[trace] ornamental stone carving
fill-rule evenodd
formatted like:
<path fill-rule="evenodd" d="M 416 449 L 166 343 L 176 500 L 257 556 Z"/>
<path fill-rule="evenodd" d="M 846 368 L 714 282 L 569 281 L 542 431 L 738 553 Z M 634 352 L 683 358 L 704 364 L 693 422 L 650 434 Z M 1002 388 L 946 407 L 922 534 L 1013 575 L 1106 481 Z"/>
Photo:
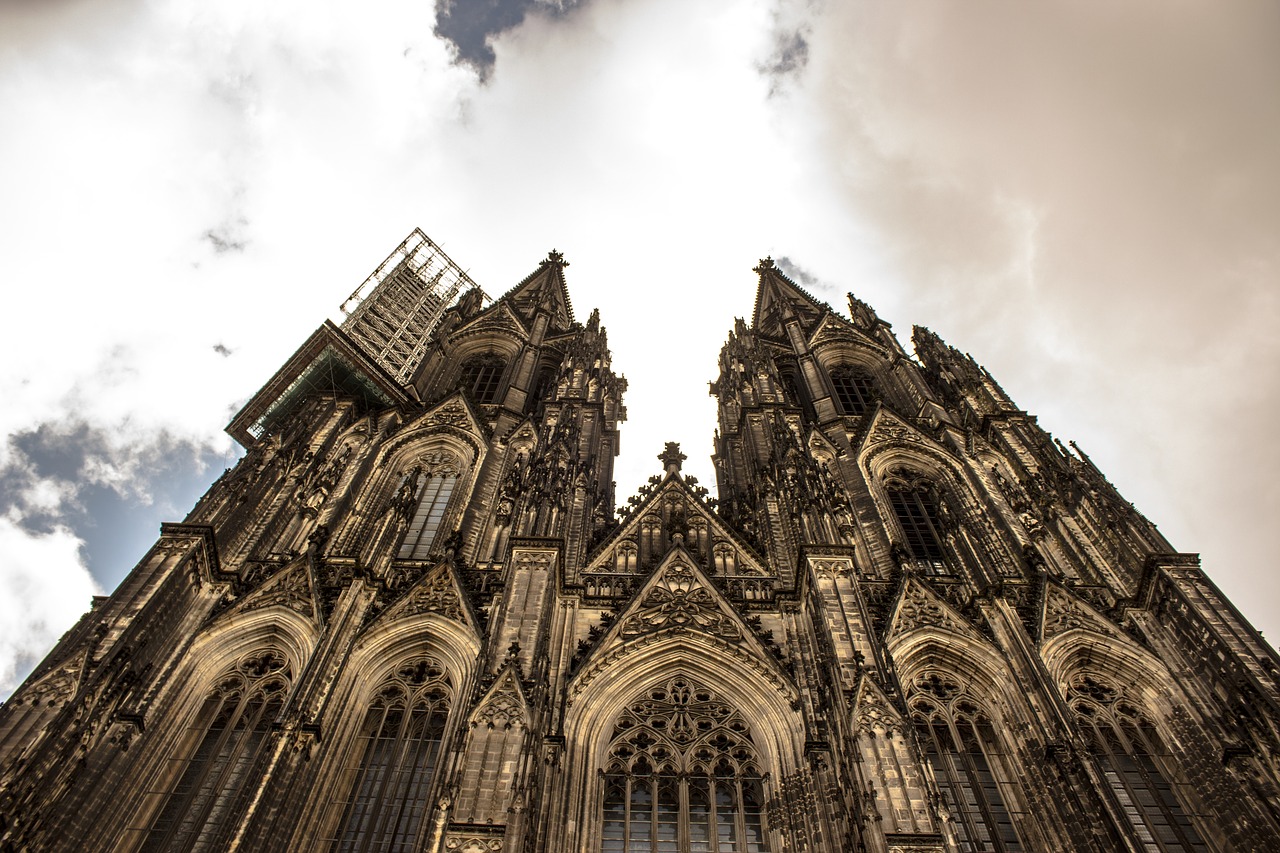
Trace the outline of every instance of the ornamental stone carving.
<path fill-rule="evenodd" d="M 736 641 L 743 636 L 735 620 L 720 607 L 716 594 L 704 587 L 692 570 L 683 563 L 673 562 L 664 571 L 658 582 L 650 589 L 638 608 L 625 618 L 621 627 L 622 637 L 633 637 L 664 629 L 699 630 L 727 640 Z"/>

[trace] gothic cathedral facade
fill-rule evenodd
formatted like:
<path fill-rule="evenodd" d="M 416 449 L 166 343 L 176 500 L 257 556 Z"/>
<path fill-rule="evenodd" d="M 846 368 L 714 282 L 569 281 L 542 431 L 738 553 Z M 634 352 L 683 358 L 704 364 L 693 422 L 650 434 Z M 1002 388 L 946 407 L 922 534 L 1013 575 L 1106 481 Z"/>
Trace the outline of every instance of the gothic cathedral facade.
<path fill-rule="evenodd" d="M 229 427 L 248 452 L 209 489 L 184 522 L 163 525 L 159 540 L 113 594 L 98 601 L 0 710 L 0 851 L 354 851 L 450 853 L 1242 853 L 1280 850 L 1280 660 L 1187 554 L 1177 553 L 1079 451 L 1052 440 L 975 361 L 918 326 L 909 355 L 883 320 L 852 295 L 846 317 L 804 291 L 768 259 L 760 262 L 754 316 L 731 329 L 711 389 L 718 402 L 715 497 L 682 471 L 680 447 L 667 444 L 648 484 L 616 510 L 612 476 L 627 381 L 614 371 L 599 314 L 575 321 L 560 254 L 552 252 L 529 277 L 492 303 L 427 242 L 401 249 L 346 323 L 320 327 Z"/>

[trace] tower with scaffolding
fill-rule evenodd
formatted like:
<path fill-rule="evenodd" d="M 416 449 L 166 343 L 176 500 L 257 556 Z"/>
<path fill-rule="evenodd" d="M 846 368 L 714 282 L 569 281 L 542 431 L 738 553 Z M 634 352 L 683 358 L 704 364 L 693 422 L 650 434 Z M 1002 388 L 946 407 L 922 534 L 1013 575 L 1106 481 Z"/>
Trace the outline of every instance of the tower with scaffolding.
<path fill-rule="evenodd" d="M 228 426 L 228 432 L 247 447 L 295 409 L 298 402 L 317 392 L 350 394 L 372 406 L 390 406 L 405 394 L 432 341 L 442 315 L 465 292 L 474 291 L 483 302 L 489 299 L 466 272 L 418 227 L 353 291 L 340 308 L 345 317 L 340 326 L 326 321 L 246 405 Z"/>

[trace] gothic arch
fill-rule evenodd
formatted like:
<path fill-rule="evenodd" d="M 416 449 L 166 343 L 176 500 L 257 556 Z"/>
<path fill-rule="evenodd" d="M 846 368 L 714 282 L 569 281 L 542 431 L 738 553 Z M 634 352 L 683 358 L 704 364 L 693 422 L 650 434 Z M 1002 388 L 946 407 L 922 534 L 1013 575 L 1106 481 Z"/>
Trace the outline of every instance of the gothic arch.
<path fill-rule="evenodd" d="M 456 396 L 452 405 L 447 401 L 405 427 L 377 451 L 367 482 L 355 497 L 353 506 L 365 508 L 364 512 L 352 513 L 337 539 L 336 553 L 359 553 L 367 556 L 377 551 L 383 536 L 392 534 L 394 526 L 387 523 L 398 490 L 403 489 L 410 474 L 441 470 L 453 471 L 456 476 L 439 528 L 445 534 L 457 527 L 463 508 L 469 503 L 487 454 L 484 442 L 471 432 L 473 416 L 467 404 Z M 410 490 L 412 497 L 421 497 L 419 485 L 415 482 Z"/>
<path fill-rule="evenodd" d="M 894 521 L 894 527 L 900 527 L 886 485 L 898 472 L 907 471 L 932 482 L 938 493 L 938 510 L 953 516 L 943 520 L 947 527 L 956 531 L 955 541 L 964 546 L 955 553 L 955 559 L 981 578 L 982 573 L 1021 576 L 1020 557 L 1012 552 L 1004 537 L 997 535 L 984 519 L 990 502 L 986 496 L 986 488 L 975 475 L 930 439 L 904 424 L 893 425 L 893 431 L 902 435 L 872 443 L 859 453 L 859 465 L 866 479 L 869 491 L 883 519 Z M 871 437 L 873 441 L 877 430 L 873 425 Z"/>
<path fill-rule="evenodd" d="M 184 765 L 191 759 L 197 742 L 181 733 L 196 724 L 208 724 L 200 715 L 222 680 L 241 662 L 257 657 L 272 657 L 280 663 L 271 670 L 287 681 L 279 703 L 286 703 L 308 661 L 317 639 L 314 626 L 299 613 L 279 605 L 243 613 L 234 619 L 216 624 L 196 638 L 184 655 L 177 675 L 167 681 L 176 688 L 158 699 L 150 716 L 162 724 L 149 731 L 147 739 L 140 740 L 130 775 L 149 781 L 137 787 L 134 798 L 120 803 L 114 814 L 100 814 L 94 832 L 108 838 L 113 834 L 102 827 L 117 819 L 136 845 L 143 843 L 178 781 Z"/>
<path fill-rule="evenodd" d="M 822 370 L 829 375 L 830 371 L 843 365 L 861 369 L 877 380 L 877 384 L 882 384 L 886 378 L 885 366 L 889 353 L 885 348 L 850 333 L 832 337 L 814 344 L 811 351 Z"/>
<path fill-rule="evenodd" d="M 735 666 L 730 650 L 691 634 L 668 637 L 649 635 L 623 648 L 621 656 L 596 661 L 596 665 L 578 675 L 578 684 L 570 683 L 570 703 L 565 717 L 564 728 L 567 750 L 561 775 L 568 796 L 562 801 L 575 804 L 574 811 L 564 817 L 580 834 L 567 834 L 561 841 L 561 849 L 599 850 L 598 808 L 603 796 L 603 775 L 616 722 L 634 699 L 680 675 L 709 689 L 744 717 L 749 725 L 760 774 L 774 783 L 805 767 L 803 752 L 805 734 L 802 719 L 792 705 L 798 695 L 790 683 L 769 681 L 762 673 L 770 668 L 746 666 L 746 656 Z"/>
<path fill-rule="evenodd" d="M 1104 634 L 1085 628 L 1072 628 L 1052 637 L 1041 646 L 1040 654 L 1055 684 L 1064 692 L 1069 681 L 1083 672 L 1107 676 L 1141 691 L 1143 702 L 1149 709 L 1158 710 L 1172 698 L 1166 694 L 1177 682 L 1165 666 L 1149 652 L 1119 632 Z M 1184 702 L 1186 697 L 1176 697 Z M 1166 685 L 1163 689 L 1155 685 Z"/>
<path fill-rule="evenodd" d="M 973 489 L 963 469 L 943 450 L 921 433 L 918 440 L 908 442 L 898 438 L 872 444 L 861 452 L 858 463 L 874 492 L 891 472 L 900 469 L 906 469 L 926 477 L 950 491 L 972 493 Z"/>
<path fill-rule="evenodd" d="M 1055 847 L 1046 804 L 1035 801 L 1031 768 L 1008 733 L 1034 725 L 1035 713 L 998 652 L 984 641 L 936 628 L 915 630 L 890 646 L 922 757 L 933 767 L 935 782 L 951 817 L 950 829 L 962 843 L 962 849 L 995 849 L 1012 852 Z"/>
<path fill-rule="evenodd" d="M 435 614 L 419 614 L 376 626 L 358 640 L 344 666 L 320 719 L 322 749 L 298 789 L 306 792 L 307 801 L 288 847 L 301 850 L 325 850 L 343 816 L 334 804 L 349 796 L 357 780 L 370 712 L 390 684 L 410 694 L 427 690 L 445 695 L 432 701 L 446 715 L 441 727 L 435 772 L 426 785 L 431 797 L 424 793 L 421 805 L 425 817 L 432 811 L 448 770 L 443 761 L 465 722 L 465 701 L 471 694 L 480 655 L 480 640 L 469 627 Z M 406 667 L 413 671 L 407 676 L 399 671 Z"/>
<path fill-rule="evenodd" d="M 901 683 L 906 686 L 928 671 L 945 671 L 960 679 L 962 688 L 971 690 L 980 697 L 990 697 L 999 703 L 999 708 L 991 709 L 1003 719 L 1013 712 L 1019 717 L 1028 716 L 1019 703 L 1008 701 L 1013 697 L 1022 695 L 1015 686 L 1014 678 L 996 649 L 975 634 L 969 636 L 939 627 L 924 627 L 909 632 L 890 642 L 888 650 L 893 660 Z"/>
<path fill-rule="evenodd" d="M 1253 800 L 1222 767 L 1206 763 L 1203 758 L 1219 749 L 1220 739 L 1207 732 L 1205 723 L 1178 681 L 1158 659 L 1129 639 L 1076 627 L 1046 641 L 1040 652 L 1101 776 L 1100 791 L 1107 791 L 1119 824 L 1131 823 L 1140 834 L 1161 825 L 1162 851 L 1204 851 L 1202 838 L 1211 835 L 1228 850 L 1242 849 L 1234 835 L 1251 831 L 1275 834 Z M 1220 833 L 1210 833 L 1204 817 L 1216 813 L 1218 826 L 1228 828 L 1225 839 Z M 1228 813 L 1237 815 L 1233 821 L 1223 819 Z"/>

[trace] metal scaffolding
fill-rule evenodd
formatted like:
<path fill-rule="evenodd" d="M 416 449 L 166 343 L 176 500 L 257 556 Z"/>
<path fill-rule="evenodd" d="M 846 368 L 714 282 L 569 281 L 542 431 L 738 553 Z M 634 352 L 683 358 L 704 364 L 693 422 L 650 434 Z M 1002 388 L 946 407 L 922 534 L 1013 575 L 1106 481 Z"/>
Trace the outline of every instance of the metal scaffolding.
<path fill-rule="evenodd" d="M 464 271 L 419 229 L 415 229 L 405 240 L 352 294 L 340 307 L 345 317 L 341 329 L 402 384 L 410 382 L 423 359 L 435 328 L 444 312 L 464 290 L 477 286 Z"/>

